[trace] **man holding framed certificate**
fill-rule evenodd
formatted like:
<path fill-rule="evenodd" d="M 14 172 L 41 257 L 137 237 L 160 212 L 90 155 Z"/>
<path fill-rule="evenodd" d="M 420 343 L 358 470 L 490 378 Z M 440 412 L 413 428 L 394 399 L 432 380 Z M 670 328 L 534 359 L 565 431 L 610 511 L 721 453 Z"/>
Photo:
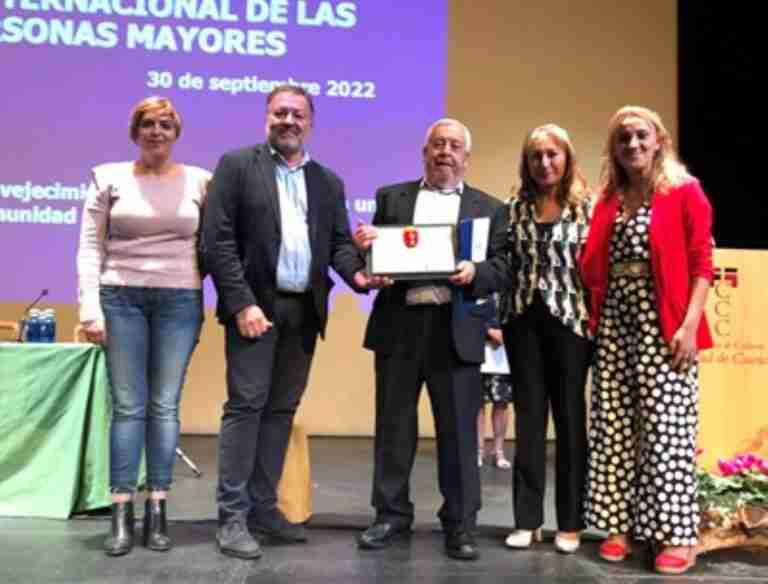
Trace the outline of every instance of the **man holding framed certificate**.
<path fill-rule="evenodd" d="M 445 553 L 452 558 L 471 560 L 479 557 L 473 533 L 480 504 L 480 486 L 476 455 L 476 418 L 480 405 L 480 365 L 484 360 L 486 306 L 480 301 L 469 296 L 463 288 L 475 274 L 471 261 L 456 261 L 456 252 L 464 260 L 479 261 L 502 253 L 506 232 L 506 216 L 502 202 L 465 184 L 464 178 L 469 162 L 472 138 L 468 129 L 455 119 L 440 119 L 429 127 L 423 149 L 424 178 L 381 188 L 376 193 L 377 208 L 372 225 L 359 225 L 353 237 L 360 248 L 368 251 L 368 271 L 375 275 L 392 278 L 394 283 L 378 292 L 366 332 L 364 346 L 375 352 L 376 394 L 375 451 L 372 503 L 376 510 L 375 522 L 358 537 L 358 545 L 365 550 L 387 547 L 396 538 L 409 535 L 414 513 L 409 494 L 409 480 L 418 441 L 417 406 L 422 385 L 426 382 L 434 414 L 438 446 L 439 487 L 445 501 L 438 513 L 445 534 Z M 459 224 L 464 245 L 457 246 L 455 232 Z"/>

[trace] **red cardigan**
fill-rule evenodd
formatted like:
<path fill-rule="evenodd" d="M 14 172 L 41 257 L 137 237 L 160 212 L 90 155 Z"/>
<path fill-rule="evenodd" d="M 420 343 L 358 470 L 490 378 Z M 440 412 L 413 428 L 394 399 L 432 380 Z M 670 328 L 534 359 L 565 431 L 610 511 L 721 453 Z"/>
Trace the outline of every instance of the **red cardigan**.
<path fill-rule="evenodd" d="M 651 264 L 655 287 L 657 307 L 664 339 L 669 343 L 683 322 L 687 311 L 693 278 L 700 277 L 713 281 L 713 239 L 711 234 L 712 208 L 697 179 L 693 179 L 669 190 L 666 194 L 655 193 L 651 200 L 652 213 L 649 234 Z M 595 206 L 588 237 L 580 261 L 580 270 L 584 285 L 590 296 L 591 312 L 589 326 L 593 333 L 597 332 L 600 315 L 609 280 L 609 247 L 619 203 L 616 193 L 605 193 Z M 706 316 L 702 314 L 697 333 L 697 345 L 699 349 L 711 348 L 713 343 Z"/>

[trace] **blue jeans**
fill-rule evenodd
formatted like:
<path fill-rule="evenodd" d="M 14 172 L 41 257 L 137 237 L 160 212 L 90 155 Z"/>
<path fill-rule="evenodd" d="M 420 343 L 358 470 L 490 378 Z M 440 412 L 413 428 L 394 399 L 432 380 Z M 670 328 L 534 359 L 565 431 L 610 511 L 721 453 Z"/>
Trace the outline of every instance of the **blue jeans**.
<path fill-rule="evenodd" d="M 100 296 L 107 336 L 106 350 L 108 374 L 111 386 L 113 411 L 110 438 L 110 486 L 113 493 L 130 493 L 136 490 L 141 452 L 146 449 L 147 485 L 150 490 L 167 490 L 172 482 L 172 472 L 179 431 L 179 404 L 186 371 L 194 348 L 198 341 L 203 319 L 202 294 L 200 290 L 184 289 L 118 286 L 102 286 Z"/>

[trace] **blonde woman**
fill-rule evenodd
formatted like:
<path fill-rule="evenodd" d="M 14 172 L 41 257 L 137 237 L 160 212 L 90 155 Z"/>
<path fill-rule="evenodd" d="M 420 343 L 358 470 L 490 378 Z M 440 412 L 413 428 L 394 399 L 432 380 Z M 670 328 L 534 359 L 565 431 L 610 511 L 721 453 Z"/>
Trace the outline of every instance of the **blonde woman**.
<path fill-rule="evenodd" d="M 603 187 L 581 263 L 582 277 L 591 295 L 591 328 L 598 340 L 594 367 L 585 514 L 587 524 L 610 533 L 599 549 L 602 559 L 619 563 L 632 553 L 632 538 L 641 539 L 660 549 L 655 561 L 656 570 L 663 573 L 683 573 L 694 564 L 697 539 L 698 513 L 694 456 L 698 423 L 698 350 L 713 345 L 703 310 L 712 277 L 711 207 L 697 180 L 688 174 L 674 152 L 669 135 L 658 114 L 644 107 L 628 106 L 617 111 L 611 119 L 602 170 Z"/>
<path fill-rule="evenodd" d="M 141 452 L 146 449 L 148 497 L 144 517 L 144 544 L 152 550 L 165 551 L 171 548 L 166 521 L 166 500 L 171 481 L 179 428 L 179 401 L 186 371 L 200 332 L 203 318 L 201 279 L 195 250 L 201 209 L 210 172 L 173 161 L 171 152 L 182 131 L 181 117 L 169 100 L 157 96 L 141 100 L 131 113 L 129 136 L 138 148 L 137 160 L 95 166 L 83 215 L 78 260 L 80 320 L 89 341 L 105 345 L 113 408 L 110 436 L 110 490 L 112 494 L 112 530 L 105 542 L 105 553 L 112 556 L 127 554 L 133 546 L 134 517 L 133 500 L 136 490 Z"/>
<path fill-rule="evenodd" d="M 516 529 L 505 541 L 510 548 L 527 548 L 540 537 L 544 516 L 547 423 L 551 407 L 556 431 L 556 504 L 558 529 L 554 544 L 560 552 L 573 553 L 579 546 L 582 527 L 582 498 L 586 460 L 585 383 L 591 351 L 587 309 L 584 292 L 577 269 L 580 251 L 588 232 L 591 206 L 587 184 L 577 164 L 574 149 L 567 132 L 557 125 L 549 124 L 532 129 L 524 139 L 519 168 L 521 186 L 509 204 L 509 223 L 507 245 L 507 262 L 478 264 L 476 287 L 481 293 L 485 289 L 501 289 L 501 319 L 515 393 L 514 401 L 516 441 L 513 465 L 513 494 Z"/>

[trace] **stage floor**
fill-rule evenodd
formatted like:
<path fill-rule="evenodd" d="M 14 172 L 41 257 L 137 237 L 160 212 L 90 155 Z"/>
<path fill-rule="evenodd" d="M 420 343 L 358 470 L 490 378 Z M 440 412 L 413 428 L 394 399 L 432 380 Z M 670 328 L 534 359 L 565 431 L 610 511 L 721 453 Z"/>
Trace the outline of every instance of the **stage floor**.
<path fill-rule="evenodd" d="M 310 541 L 307 545 L 265 546 L 263 558 L 252 563 L 219 555 L 214 542 L 216 511 L 214 501 L 216 466 L 216 437 L 184 436 L 180 445 L 205 474 L 198 480 L 180 460 L 177 464 L 174 488 L 169 509 L 174 550 L 163 555 L 137 546 L 127 557 L 109 559 L 101 551 L 102 540 L 109 526 L 107 516 L 78 517 L 68 521 L 9 518 L 0 518 L 0 583 L 71 583 L 116 584 L 166 583 L 289 584 L 319 583 L 340 584 L 365 582 L 394 583 L 470 584 L 503 581 L 524 584 L 568 584 L 749 583 L 768 583 L 768 555 L 764 552 L 736 551 L 719 552 L 700 557 L 696 568 L 684 576 L 661 577 L 648 570 L 648 558 L 643 552 L 622 565 L 610 565 L 597 558 L 597 538 L 588 537 L 578 552 L 570 557 L 555 552 L 551 540 L 554 528 L 553 488 L 548 495 L 545 541 L 524 552 L 504 549 L 503 540 L 512 525 L 510 472 L 483 467 L 483 508 L 479 520 L 480 561 L 460 562 L 446 558 L 442 552 L 442 538 L 435 515 L 440 499 L 436 485 L 435 444 L 430 440 L 421 441 L 410 488 L 417 512 L 414 536 L 384 551 L 360 551 L 355 544 L 356 533 L 368 524 L 372 516 L 369 504 L 372 451 L 371 439 L 314 438 L 310 441 L 313 475 L 315 513 L 309 524 Z M 513 443 L 507 443 L 508 456 L 512 456 Z"/>

